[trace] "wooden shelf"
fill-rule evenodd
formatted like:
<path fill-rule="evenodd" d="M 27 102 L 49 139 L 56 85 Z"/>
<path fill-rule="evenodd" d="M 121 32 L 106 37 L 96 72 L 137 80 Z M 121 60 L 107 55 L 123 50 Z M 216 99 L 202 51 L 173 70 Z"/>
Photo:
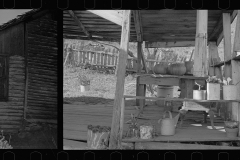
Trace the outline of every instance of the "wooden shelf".
<path fill-rule="evenodd" d="M 125 142 L 175 142 L 194 141 L 231 141 L 240 140 L 240 137 L 232 138 L 230 138 L 226 137 L 226 134 L 224 130 L 224 125 L 223 123 L 221 124 L 217 124 L 214 126 L 218 129 L 214 130 L 210 125 L 206 125 L 202 124 L 201 126 L 193 126 L 196 124 L 185 125 L 184 127 L 180 128 L 176 128 L 176 132 L 175 135 L 171 136 L 164 136 L 160 135 L 151 139 L 147 140 L 138 138 L 123 138 L 122 141 Z"/>
<path fill-rule="evenodd" d="M 220 62 L 214 65 L 211 65 L 211 67 L 220 67 L 224 65 L 225 64 L 230 64 L 231 62 L 231 60 L 240 60 L 240 55 L 237 56 L 229 60 Z"/>
<path fill-rule="evenodd" d="M 175 101 L 185 101 L 200 102 L 209 102 L 207 103 L 212 102 L 240 102 L 240 100 L 199 100 L 184 98 L 166 98 L 150 97 L 136 96 L 132 96 L 126 95 L 124 97 L 125 99 L 129 98 L 134 99 L 144 99 L 159 100 L 163 100 L 168 101 L 166 100 Z"/>
<path fill-rule="evenodd" d="M 137 74 L 137 76 L 142 76 L 140 77 L 149 76 L 153 78 L 172 78 L 187 79 L 193 79 L 204 80 L 208 78 L 209 77 L 197 77 L 189 75 L 189 74 L 181 76 L 173 75 L 167 75 L 153 74 Z"/>

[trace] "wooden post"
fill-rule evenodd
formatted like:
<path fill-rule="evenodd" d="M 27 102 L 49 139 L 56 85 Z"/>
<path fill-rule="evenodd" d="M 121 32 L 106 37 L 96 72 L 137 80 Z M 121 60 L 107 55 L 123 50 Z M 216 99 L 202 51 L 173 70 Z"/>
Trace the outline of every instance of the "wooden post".
<path fill-rule="evenodd" d="M 232 69 L 232 76 L 233 84 L 235 84 L 237 89 L 237 96 L 240 100 L 240 62 L 238 61 L 233 60 L 231 61 Z M 233 52 L 232 56 L 235 57 L 237 51 L 240 51 L 240 16 L 240 10 L 238 10 L 238 15 L 235 30 L 236 28 L 235 35 L 233 48 Z M 240 103 L 234 102 L 232 104 L 232 118 L 240 123 Z M 240 126 L 239 124 L 239 130 L 238 135 L 240 138 Z"/>
<path fill-rule="evenodd" d="M 113 110 L 113 116 L 111 129 L 110 140 L 109 148 L 112 149 L 117 149 L 117 148 L 121 142 L 121 137 L 120 137 L 122 134 L 120 129 L 121 117 L 121 113 L 123 105 L 122 106 L 124 95 L 124 86 L 126 67 L 126 63 L 128 55 L 128 46 L 130 34 L 131 12 L 130 10 L 125 10 L 123 16 L 122 30 L 121 37 L 121 43 L 119 53 L 118 65 L 117 70 L 117 78 L 115 96 Z"/>
<path fill-rule="evenodd" d="M 142 53 L 141 55 L 142 49 L 142 44 L 141 42 L 137 42 L 137 73 L 140 74 L 142 69 L 141 61 L 142 59 Z M 139 84 L 139 78 L 141 77 L 137 77 L 136 88 L 136 96 L 144 96 L 145 94 L 143 93 L 145 88 L 146 88 L 143 84 Z M 139 106 L 140 106 L 140 102 L 141 100 L 141 105 L 145 103 L 145 100 L 136 99 L 136 105 Z"/>
<path fill-rule="evenodd" d="M 234 43 L 232 57 L 236 57 L 237 53 L 236 54 L 237 51 L 240 52 L 240 16 L 239 18 L 240 14 L 240 10 L 238 10 L 238 15 L 237 13 L 238 16 L 235 29 L 237 30 L 235 30 Z"/>
<path fill-rule="evenodd" d="M 104 66 L 108 65 L 107 64 L 107 58 L 108 54 L 104 54 Z"/>
<path fill-rule="evenodd" d="M 83 52 L 83 63 L 85 63 L 86 56 L 86 52 L 84 50 Z"/>
<path fill-rule="evenodd" d="M 219 67 L 210 67 L 212 65 L 214 65 L 220 62 L 220 56 L 219 58 L 217 43 L 215 42 L 209 42 L 208 51 L 209 51 L 208 53 L 209 57 L 208 60 L 209 58 L 209 72 L 208 72 L 210 76 L 212 76 L 216 75 L 215 70 L 220 70 L 217 72 L 221 72 L 221 68 Z"/>
<path fill-rule="evenodd" d="M 100 61 L 100 53 L 97 53 L 97 63 L 98 65 L 101 64 Z"/>
<path fill-rule="evenodd" d="M 104 53 L 100 53 L 101 57 L 101 65 L 104 65 L 103 61 L 104 59 Z"/>
<path fill-rule="evenodd" d="M 108 65 L 111 65 L 112 54 L 111 56 L 109 53 L 108 58 Z"/>
<path fill-rule="evenodd" d="M 208 15 L 208 11 L 206 10 L 197 10 L 197 27 L 196 34 L 194 60 L 194 67 L 193 75 L 199 77 L 204 77 L 207 75 L 207 71 L 208 65 L 206 55 L 207 57 L 207 29 Z"/>
<path fill-rule="evenodd" d="M 223 28 L 224 44 L 224 61 L 226 61 L 232 58 L 231 49 L 231 18 L 230 13 L 223 13 Z M 224 76 L 225 78 L 230 77 L 231 77 L 231 65 L 227 64 L 225 64 L 224 69 Z"/>
<path fill-rule="evenodd" d="M 226 61 L 232 58 L 231 53 L 231 20 L 230 13 L 223 13 L 223 28 L 224 44 L 224 61 Z M 224 76 L 226 78 L 228 77 L 232 78 L 232 69 L 231 64 L 225 64 L 223 69 L 224 69 L 223 77 Z M 227 118 L 231 118 L 229 116 L 232 111 L 232 103 L 227 103 Z"/>
<path fill-rule="evenodd" d="M 29 80 L 28 67 L 28 50 L 27 48 L 28 44 L 27 46 L 28 42 L 28 32 L 26 28 L 26 24 L 24 24 L 24 28 L 25 32 L 24 37 L 24 47 L 25 57 L 24 55 L 25 61 L 25 84 L 24 99 L 24 106 L 23 117 L 25 121 L 27 117 L 27 113 L 28 99 L 28 84 Z M 66 62 L 67 61 L 65 61 L 64 66 Z"/>
<path fill-rule="evenodd" d="M 94 64 L 97 64 L 97 59 L 96 61 L 97 57 L 96 59 L 97 54 L 98 53 L 94 52 Z"/>
<path fill-rule="evenodd" d="M 232 74 L 233 84 L 236 85 L 237 91 L 237 96 L 239 100 L 240 98 L 240 62 L 235 60 L 232 60 L 231 65 L 232 63 Z M 231 106 L 232 108 L 232 119 L 238 121 L 240 123 L 240 103 L 236 102 L 232 102 Z M 240 124 L 239 126 L 239 131 L 238 135 L 240 138 Z"/>

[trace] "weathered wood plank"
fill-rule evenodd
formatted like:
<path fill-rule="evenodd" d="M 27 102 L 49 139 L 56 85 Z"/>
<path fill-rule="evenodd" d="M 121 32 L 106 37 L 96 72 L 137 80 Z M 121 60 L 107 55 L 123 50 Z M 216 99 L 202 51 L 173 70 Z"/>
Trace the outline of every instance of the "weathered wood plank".
<path fill-rule="evenodd" d="M 141 19 L 141 15 L 139 10 L 134 10 L 133 12 L 132 10 L 134 19 L 136 33 L 137 35 L 137 40 L 138 42 L 142 42 L 143 40 L 142 24 Z"/>
<path fill-rule="evenodd" d="M 122 26 L 122 22 L 124 21 L 123 19 L 124 17 L 121 12 L 113 10 L 87 10 L 92 13 L 108 20 L 121 26 Z"/>
<path fill-rule="evenodd" d="M 239 147 L 223 146 L 206 145 L 198 144 L 192 144 L 174 143 L 167 143 L 149 142 L 138 142 L 140 143 L 135 143 L 135 149 L 155 150 L 169 150 L 182 149 L 180 150 L 187 149 L 194 149 L 198 150 L 200 149 L 207 150 L 205 149 L 216 150 L 227 150 L 225 149 L 234 150 L 239 150 Z"/>
<path fill-rule="evenodd" d="M 195 47 L 194 60 L 193 75 L 197 77 L 205 77 L 207 74 L 208 63 L 207 62 L 207 29 L 208 15 L 208 11 L 206 10 L 198 10 L 197 13 L 197 25 L 196 34 Z"/>
<path fill-rule="evenodd" d="M 237 54 L 236 51 L 240 51 L 240 10 L 238 10 L 238 15 L 235 30 L 236 28 L 235 32 L 234 41 L 232 57 L 236 57 Z"/>
<path fill-rule="evenodd" d="M 128 46 L 130 34 L 130 27 L 131 11 L 129 10 L 125 10 L 127 11 L 124 11 L 123 21 L 122 28 L 121 43 L 120 47 L 118 63 L 117 72 L 117 77 L 116 88 L 113 113 L 113 117 L 111 129 L 110 140 L 110 146 L 109 144 L 110 149 L 116 149 L 119 143 L 118 141 L 119 137 L 119 132 L 120 126 L 119 128 L 120 122 L 121 110 L 122 102 L 124 91 L 124 86 L 126 67 L 126 62 L 128 55 Z"/>
<path fill-rule="evenodd" d="M 77 17 L 72 10 L 68 10 L 68 12 L 75 22 L 79 27 L 80 28 L 81 28 L 84 33 L 89 37 L 91 37 L 91 35 L 86 29 L 81 22 Z"/>
<path fill-rule="evenodd" d="M 87 143 L 85 142 L 71 140 L 65 139 L 63 139 L 63 150 L 82 150 L 87 149 Z"/>
<path fill-rule="evenodd" d="M 145 42 L 145 47 L 148 48 L 161 48 L 176 47 L 191 47 L 195 45 L 195 41 L 180 41 L 178 42 Z"/>
<path fill-rule="evenodd" d="M 148 84 L 163 85 L 178 86 L 179 86 L 179 79 L 177 78 L 156 78 L 149 76 L 141 76 L 139 79 L 139 84 Z"/>

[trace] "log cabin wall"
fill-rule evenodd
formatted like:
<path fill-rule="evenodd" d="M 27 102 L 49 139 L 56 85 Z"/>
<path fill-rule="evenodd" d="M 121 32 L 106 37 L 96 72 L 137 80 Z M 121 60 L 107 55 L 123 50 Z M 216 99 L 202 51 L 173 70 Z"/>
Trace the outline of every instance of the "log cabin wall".
<path fill-rule="evenodd" d="M 57 124 L 57 21 L 53 13 L 49 13 L 35 20 L 31 21 L 26 24 L 27 50 L 28 81 L 27 90 L 28 90 L 27 97 L 26 119 L 30 121 L 37 122 L 49 123 L 53 124 Z"/>
<path fill-rule="evenodd" d="M 24 23 L 19 24 L 4 30 L 0 32 L 0 58 L 4 59 L 5 62 L 3 74 L 6 76 L 6 81 L 1 89 L 2 89 L 6 92 L 6 99 L 0 101 L 0 130 L 4 130 L 4 133 L 8 132 L 17 132 L 21 126 L 23 117 L 24 94 L 25 86 L 25 75 L 24 52 Z M 0 92 L 4 92 L 2 90 Z"/>

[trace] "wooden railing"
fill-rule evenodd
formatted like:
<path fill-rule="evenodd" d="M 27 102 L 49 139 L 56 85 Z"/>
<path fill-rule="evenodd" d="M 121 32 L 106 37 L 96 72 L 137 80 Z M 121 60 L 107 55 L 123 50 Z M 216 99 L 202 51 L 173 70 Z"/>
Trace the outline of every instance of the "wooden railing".
<path fill-rule="evenodd" d="M 81 65 L 86 63 L 87 62 L 92 65 L 102 66 L 107 67 L 112 67 L 117 65 L 118 59 L 118 55 L 116 55 L 112 53 L 106 53 L 99 51 L 90 51 L 74 50 L 74 58 L 76 65 Z M 126 69 L 132 71 L 137 71 L 137 58 L 135 58 L 131 57 L 127 59 Z M 156 63 L 160 63 L 161 62 L 157 60 L 147 59 L 146 61 L 146 65 L 149 69 L 153 69 L 153 68 Z"/>

